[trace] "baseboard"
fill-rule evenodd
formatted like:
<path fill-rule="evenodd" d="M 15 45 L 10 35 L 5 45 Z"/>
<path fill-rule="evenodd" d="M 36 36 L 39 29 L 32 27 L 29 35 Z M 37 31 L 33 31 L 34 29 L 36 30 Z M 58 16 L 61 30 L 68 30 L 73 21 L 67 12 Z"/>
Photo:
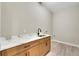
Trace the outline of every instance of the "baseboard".
<path fill-rule="evenodd" d="M 79 48 L 79 45 L 74 44 L 70 43 L 57 40 L 50 40 L 52 41 L 65 44 L 71 46 L 73 46 Z"/>

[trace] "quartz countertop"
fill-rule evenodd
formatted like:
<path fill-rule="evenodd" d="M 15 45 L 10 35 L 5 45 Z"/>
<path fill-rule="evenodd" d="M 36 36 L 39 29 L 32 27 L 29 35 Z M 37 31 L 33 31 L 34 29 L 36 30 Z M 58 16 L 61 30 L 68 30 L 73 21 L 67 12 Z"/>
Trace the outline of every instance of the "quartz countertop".
<path fill-rule="evenodd" d="M 7 40 L 0 41 L 0 51 L 11 48 L 16 46 L 21 45 L 25 43 L 26 43 L 36 40 L 50 36 L 51 35 L 46 35 L 42 37 L 38 37 L 38 36 L 27 39 L 25 38 L 18 38 Z"/>

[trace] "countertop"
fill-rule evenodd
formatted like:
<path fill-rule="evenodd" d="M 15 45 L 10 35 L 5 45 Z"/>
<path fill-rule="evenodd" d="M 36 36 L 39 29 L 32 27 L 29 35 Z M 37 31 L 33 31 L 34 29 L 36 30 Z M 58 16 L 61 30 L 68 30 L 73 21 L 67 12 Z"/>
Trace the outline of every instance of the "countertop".
<path fill-rule="evenodd" d="M 46 35 L 42 37 L 37 37 L 39 36 L 27 39 L 25 38 L 20 38 L 12 39 L 4 41 L 3 40 L 0 44 L 0 51 L 11 48 L 16 46 L 21 45 L 25 43 L 26 43 L 36 40 L 50 36 L 51 35 Z"/>

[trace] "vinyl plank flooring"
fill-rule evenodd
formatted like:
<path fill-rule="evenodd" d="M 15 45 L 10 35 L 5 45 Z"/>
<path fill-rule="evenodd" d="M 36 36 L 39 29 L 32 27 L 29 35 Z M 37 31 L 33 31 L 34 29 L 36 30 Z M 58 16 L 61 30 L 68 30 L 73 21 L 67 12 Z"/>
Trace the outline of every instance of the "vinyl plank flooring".
<path fill-rule="evenodd" d="M 54 42 L 52 42 L 51 47 L 51 51 L 46 55 L 49 56 L 79 56 L 79 48 L 72 46 L 66 45 L 62 43 Z"/>

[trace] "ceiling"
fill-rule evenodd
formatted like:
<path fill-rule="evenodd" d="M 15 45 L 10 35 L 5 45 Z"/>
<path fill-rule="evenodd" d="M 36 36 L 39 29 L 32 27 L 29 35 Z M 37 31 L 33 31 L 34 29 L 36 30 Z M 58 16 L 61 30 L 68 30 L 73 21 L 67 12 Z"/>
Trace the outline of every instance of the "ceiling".
<path fill-rule="evenodd" d="M 63 9 L 72 7 L 77 6 L 79 6 L 79 2 L 41 2 L 43 3 L 39 3 L 41 4 L 47 8 L 52 12 L 54 12 L 59 11 Z"/>

